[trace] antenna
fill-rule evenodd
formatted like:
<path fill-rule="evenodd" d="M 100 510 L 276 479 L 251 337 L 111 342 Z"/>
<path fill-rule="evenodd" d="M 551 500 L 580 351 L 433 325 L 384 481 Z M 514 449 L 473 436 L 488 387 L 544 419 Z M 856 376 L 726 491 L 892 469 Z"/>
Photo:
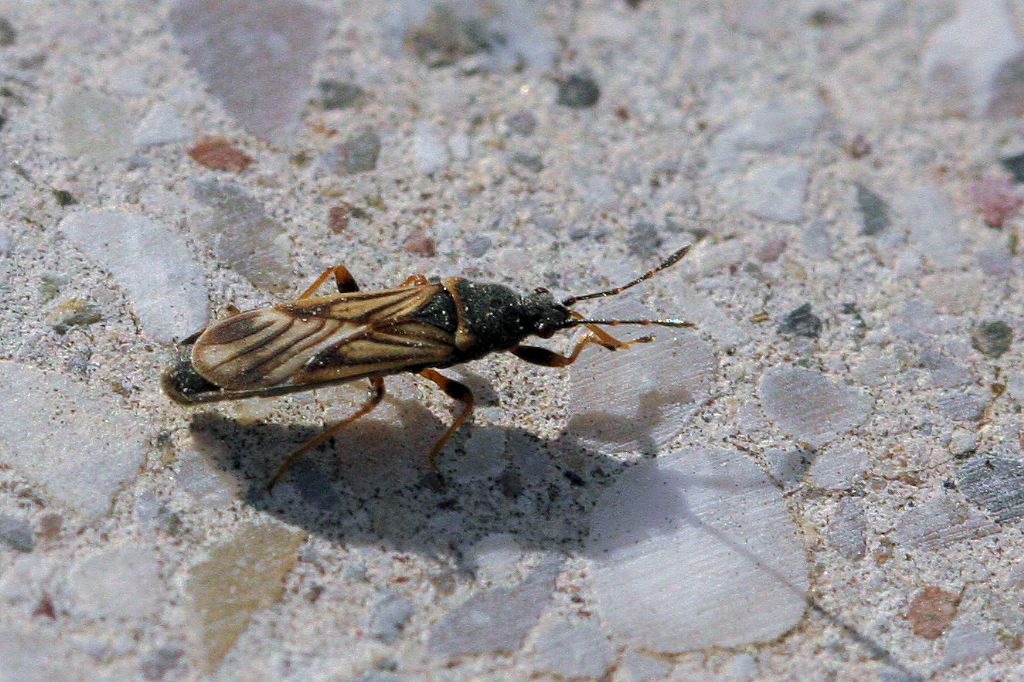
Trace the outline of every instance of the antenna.
<path fill-rule="evenodd" d="M 673 265 L 683 258 L 691 248 L 693 244 L 687 244 L 675 252 L 659 265 L 646 273 L 624 285 L 607 290 L 579 296 L 570 296 L 562 301 L 562 305 L 569 307 L 580 301 L 617 295 L 626 290 L 649 279 L 659 272 Z M 650 320 L 646 321 L 590 321 L 595 324 L 655 324 L 670 323 L 662 326 L 692 326 L 688 324 L 678 324 L 679 320 L 665 320 L 661 321 Z M 577 324 L 583 324 L 580 320 Z"/>

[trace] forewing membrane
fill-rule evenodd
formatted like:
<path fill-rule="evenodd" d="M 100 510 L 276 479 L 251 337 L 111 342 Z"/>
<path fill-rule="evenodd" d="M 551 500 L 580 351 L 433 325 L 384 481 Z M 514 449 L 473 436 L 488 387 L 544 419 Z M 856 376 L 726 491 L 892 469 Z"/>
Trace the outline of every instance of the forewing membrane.
<path fill-rule="evenodd" d="M 364 292 L 305 299 L 290 304 L 250 311 L 213 324 L 197 339 L 192 352 L 192 365 L 207 380 L 227 390 L 245 390 L 340 381 L 438 363 L 450 357 L 453 349 L 452 334 L 409 318 L 443 289 L 438 284 L 374 292 Z"/>

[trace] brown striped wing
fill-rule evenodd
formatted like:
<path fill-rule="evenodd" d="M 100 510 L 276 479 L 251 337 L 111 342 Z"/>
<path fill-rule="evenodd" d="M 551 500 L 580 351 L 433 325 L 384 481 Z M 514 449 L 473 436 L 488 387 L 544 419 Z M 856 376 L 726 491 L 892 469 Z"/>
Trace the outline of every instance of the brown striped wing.
<path fill-rule="evenodd" d="M 425 285 L 373 292 L 360 292 L 305 299 L 288 304 L 241 313 L 213 324 L 197 339 L 192 352 L 192 363 L 198 373 L 216 385 L 229 390 L 249 390 L 350 380 L 439 362 L 451 356 L 454 340 L 451 334 L 431 326 L 409 319 L 443 289 L 440 285 Z"/>

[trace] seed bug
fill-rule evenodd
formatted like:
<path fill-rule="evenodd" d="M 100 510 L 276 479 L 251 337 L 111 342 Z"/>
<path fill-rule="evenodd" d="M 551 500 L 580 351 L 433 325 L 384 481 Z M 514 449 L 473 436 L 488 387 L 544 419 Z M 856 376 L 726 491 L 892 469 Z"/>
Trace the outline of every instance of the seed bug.
<path fill-rule="evenodd" d="M 474 282 L 458 277 L 429 279 L 421 274 L 412 275 L 396 288 L 362 292 L 344 265 L 326 269 L 295 301 L 235 314 L 215 322 L 182 342 L 180 360 L 162 376 L 164 391 L 176 402 L 189 405 L 254 397 L 268 397 L 366 379 L 371 383 L 370 397 L 354 413 L 290 453 L 270 481 L 271 489 L 296 460 L 375 408 L 385 396 L 384 376 L 414 372 L 434 383 L 451 398 L 464 404 L 461 412 L 428 453 L 432 469 L 443 446 L 474 410 L 474 397 L 469 388 L 435 370 L 482 358 L 489 353 L 506 351 L 529 363 L 558 368 L 572 364 L 588 344 L 618 350 L 654 340 L 648 335 L 624 343 L 599 328 L 605 325 L 658 325 L 668 327 L 693 327 L 691 323 L 675 319 L 589 319 L 570 308 L 581 301 L 617 295 L 678 262 L 691 249 L 688 244 L 651 270 L 622 286 L 557 301 L 547 288 L 539 288 L 524 296 L 500 284 Z M 567 356 L 521 342 L 531 335 L 546 339 L 559 331 L 583 325 L 588 331 Z M 332 275 L 339 292 L 319 297 L 316 292 Z"/>

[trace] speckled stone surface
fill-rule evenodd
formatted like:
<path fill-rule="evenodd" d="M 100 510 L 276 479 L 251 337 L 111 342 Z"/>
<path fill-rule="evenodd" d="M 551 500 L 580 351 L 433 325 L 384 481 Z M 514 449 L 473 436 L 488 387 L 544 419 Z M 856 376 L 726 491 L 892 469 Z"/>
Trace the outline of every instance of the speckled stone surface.
<path fill-rule="evenodd" d="M 1024 619 L 1024 373 L 1021 232 L 1024 226 L 1024 0 L 427 1 L 0 0 L 0 631 L 0 680 L 900 680 L 1020 680 Z M 685 243 L 694 244 L 685 261 L 615 300 L 585 301 L 579 310 L 592 317 L 661 315 L 693 321 L 694 329 L 614 328 L 621 338 L 656 337 L 615 354 L 593 346 L 569 369 L 538 368 L 504 353 L 446 371 L 477 394 L 477 411 L 429 471 L 425 454 L 458 409 L 430 383 L 395 377 L 380 408 L 297 463 L 271 492 L 265 484 L 289 452 L 365 401 L 363 384 L 188 410 L 169 401 L 159 385 L 177 342 L 214 318 L 296 297 L 323 269 L 343 262 L 365 289 L 395 285 L 414 273 L 466 276 L 569 296 L 624 283 Z M 531 341 L 567 354 L 582 331 Z"/>

